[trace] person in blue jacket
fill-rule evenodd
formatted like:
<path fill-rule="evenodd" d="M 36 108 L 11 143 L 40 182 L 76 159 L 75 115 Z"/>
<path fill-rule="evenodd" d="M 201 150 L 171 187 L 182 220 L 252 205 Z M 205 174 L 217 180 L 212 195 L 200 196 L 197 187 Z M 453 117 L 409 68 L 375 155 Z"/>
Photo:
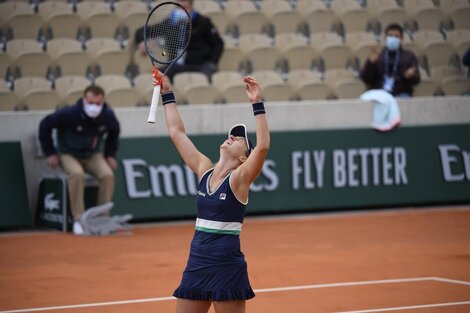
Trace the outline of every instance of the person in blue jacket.
<path fill-rule="evenodd" d="M 84 195 L 84 172 L 88 173 L 95 177 L 99 183 L 97 205 L 103 204 L 111 201 L 114 190 L 114 171 L 117 165 L 116 160 L 116 153 L 118 149 L 118 141 L 120 130 L 119 122 L 110 106 L 106 104 L 104 90 L 98 86 L 89 86 L 84 91 L 84 95 L 75 105 L 63 108 L 45 117 L 39 124 L 39 139 L 43 152 L 47 158 L 48 167 L 55 168 L 61 166 L 68 176 L 68 188 L 70 207 L 74 219 L 73 230 L 76 235 L 83 235 L 83 229 L 79 222 L 79 218 L 85 212 Z M 57 130 L 56 142 L 54 144 L 53 129 Z"/>
<path fill-rule="evenodd" d="M 199 180 L 196 202 L 197 206 L 197 216 L 194 235 L 191 245 L 189 257 L 180 285 L 173 294 L 177 299 L 176 313 L 207 312 L 213 303 L 216 313 L 245 313 L 245 302 L 255 296 L 249 281 L 246 261 L 240 247 L 240 234 L 249 197 L 249 188 L 262 169 L 270 144 L 270 135 L 264 105 L 261 99 L 260 87 L 256 79 L 249 77 L 243 78 L 248 99 L 252 105 L 256 128 L 256 147 L 249 141 L 245 124 L 237 124 L 230 128 L 228 135 L 220 145 L 219 159 L 215 164 L 206 156 L 200 152 L 186 134 L 183 122 L 178 112 L 175 98 L 167 78 L 162 76 L 162 100 L 169 136 L 187 166 L 195 172 Z"/>

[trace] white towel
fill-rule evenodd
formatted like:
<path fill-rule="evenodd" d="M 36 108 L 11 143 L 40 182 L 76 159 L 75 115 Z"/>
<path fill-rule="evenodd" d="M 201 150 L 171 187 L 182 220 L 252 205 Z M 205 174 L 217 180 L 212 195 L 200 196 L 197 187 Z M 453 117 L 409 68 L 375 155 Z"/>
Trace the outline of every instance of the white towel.
<path fill-rule="evenodd" d="M 373 112 L 372 121 L 372 127 L 379 131 L 388 131 L 393 129 L 399 125 L 401 121 L 400 115 L 400 111 L 396 99 L 388 92 L 382 89 L 376 89 L 367 91 L 360 95 L 360 99 L 364 101 L 371 101 L 375 104 Z"/>

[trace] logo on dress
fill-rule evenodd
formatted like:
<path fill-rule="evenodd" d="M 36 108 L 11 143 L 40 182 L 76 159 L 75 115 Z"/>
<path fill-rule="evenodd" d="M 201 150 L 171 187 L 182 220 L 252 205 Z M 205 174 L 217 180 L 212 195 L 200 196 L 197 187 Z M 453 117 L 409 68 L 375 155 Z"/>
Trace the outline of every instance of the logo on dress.
<path fill-rule="evenodd" d="M 220 193 L 219 199 L 221 200 L 225 200 L 226 198 L 226 193 Z"/>
<path fill-rule="evenodd" d="M 205 197 L 206 194 L 200 191 L 198 191 L 198 195 L 201 195 L 199 196 Z"/>

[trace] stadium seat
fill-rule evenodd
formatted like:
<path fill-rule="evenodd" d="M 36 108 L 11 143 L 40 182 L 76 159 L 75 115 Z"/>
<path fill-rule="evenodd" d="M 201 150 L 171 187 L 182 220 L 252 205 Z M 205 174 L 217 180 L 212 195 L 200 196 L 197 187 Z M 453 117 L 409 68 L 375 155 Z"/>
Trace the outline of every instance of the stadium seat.
<path fill-rule="evenodd" d="M 18 98 L 16 94 L 12 91 L 10 89 L 8 85 L 5 80 L 1 79 L 0 80 L 0 111 L 12 111 L 16 109 L 18 101 Z"/>
<path fill-rule="evenodd" d="M 244 0 L 240 0 L 238 1 L 230 1 L 226 3 L 225 8 L 230 20 L 230 26 L 233 30 L 232 33 L 237 37 L 243 34 L 266 32 L 267 19 L 262 13 L 258 11 L 254 3 L 250 1 Z"/>
<path fill-rule="evenodd" d="M 440 92 L 440 84 L 434 80 L 430 78 L 425 78 L 421 77 L 421 80 L 419 84 L 414 87 L 413 97 L 418 97 L 426 97 L 424 96 L 430 97 L 438 95 Z"/>
<path fill-rule="evenodd" d="M 147 54 L 142 55 L 139 50 L 137 50 L 133 52 L 132 57 L 132 62 L 138 69 L 138 74 L 148 73 L 152 73 L 152 65 L 150 60 Z"/>
<path fill-rule="evenodd" d="M 345 37 L 345 42 L 351 49 L 354 59 L 352 63 L 355 69 L 359 70 L 363 67 L 371 49 L 379 46 L 379 45 L 374 34 L 369 32 L 365 32 L 348 32 Z"/>
<path fill-rule="evenodd" d="M 58 93 L 61 98 L 61 105 L 71 105 L 75 104 L 77 100 L 83 96 L 84 90 L 92 83 L 88 79 L 83 76 L 76 76 L 70 75 L 68 76 L 64 76 L 60 77 L 55 80 L 55 89 Z"/>
<path fill-rule="evenodd" d="M 280 68 L 281 56 L 280 52 L 276 48 L 272 46 L 271 42 L 268 37 L 260 34 L 245 34 L 240 36 L 240 48 L 244 54 L 246 59 L 246 63 L 247 63 L 245 67 L 249 72 L 253 71 L 264 70 L 273 70 L 277 68 Z"/>
<path fill-rule="evenodd" d="M 142 106 L 143 105 L 149 105 L 153 95 L 153 91 L 154 87 L 152 83 L 153 79 L 153 75 L 150 73 L 143 73 L 136 76 L 133 81 L 136 90 L 139 94 L 140 98 L 138 105 Z M 176 98 L 180 95 L 176 94 Z"/>
<path fill-rule="evenodd" d="M 459 61 L 455 50 L 451 44 L 444 42 L 430 42 L 425 45 L 423 52 L 423 55 L 425 59 L 425 63 L 428 68 L 439 66 L 458 66 L 460 63 L 460 59 Z"/>
<path fill-rule="evenodd" d="M 334 69 L 330 69 L 325 71 L 324 76 L 324 80 L 330 87 L 330 88 L 334 89 L 335 85 L 334 86 L 335 82 L 342 80 L 353 80 L 356 78 L 354 72 L 351 71 L 344 68 L 338 68 Z"/>
<path fill-rule="evenodd" d="M 407 23 L 407 16 L 405 10 L 399 6 L 395 0 L 375 0 L 368 2 L 368 7 L 369 11 L 376 34 L 382 34 L 385 29 L 389 24 L 393 23 L 397 23 L 405 27 Z"/>
<path fill-rule="evenodd" d="M 470 10 L 469 6 L 464 8 L 460 8 L 455 10 L 451 12 L 449 16 L 451 24 L 454 29 L 470 29 L 470 20 L 469 18 L 470 14 Z"/>
<path fill-rule="evenodd" d="M 50 72 L 51 63 L 51 58 L 48 54 L 44 52 L 40 44 L 36 40 L 30 39 L 15 39 L 17 40 L 12 40 L 7 43 L 7 53 L 9 54 L 11 62 L 10 67 L 13 77 L 32 76 L 47 77 Z"/>
<path fill-rule="evenodd" d="M 175 92 L 181 95 L 185 95 L 186 89 L 192 86 L 208 86 L 210 85 L 208 77 L 204 74 L 200 72 L 182 72 L 174 75 L 173 80 L 173 87 L 175 90 Z"/>
<path fill-rule="evenodd" d="M 11 69 L 10 68 L 11 65 L 15 65 L 12 62 L 10 55 L 4 52 L 0 52 L 0 79 L 9 79 Z"/>
<path fill-rule="evenodd" d="M 443 13 L 441 9 L 434 6 L 434 3 L 430 0 L 416 0 L 414 1 L 404 1 L 404 7 L 407 13 L 408 19 L 408 24 L 412 30 L 440 30 L 443 25 L 444 17 Z"/>
<path fill-rule="evenodd" d="M 369 12 L 365 9 L 360 6 L 359 2 L 347 0 L 334 0 L 331 4 L 331 8 L 337 17 L 338 19 L 339 27 L 338 32 L 344 36 L 346 34 L 350 32 L 366 31 L 372 28 L 371 23 L 369 16 Z"/>
<path fill-rule="evenodd" d="M 243 53 L 241 49 L 237 47 L 233 46 L 225 46 L 221 57 L 219 61 L 218 66 L 219 70 L 224 71 L 238 71 L 242 70 L 245 58 Z"/>
<path fill-rule="evenodd" d="M 212 77 L 212 85 L 217 89 L 219 93 L 226 103 L 233 103 L 248 102 L 247 97 L 245 91 L 245 87 L 242 81 L 242 76 L 239 72 L 233 71 L 219 71 L 221 72 L 214 73 Z"/>
<path fill-rule="evenodd" d="M 345 68 L 351 64 L 352 53 L 351 49 L 348 45 L 344 44 L 342 38 L 335 33 L 321 33 L 319 34 L 315 34 L 311 36 L 310 44 L 315 50 L 318 57 L 317 67 L 320 71 L 324 71 L 328 69 L 337 68 Z"/>
<path fill-rule="evenodd" d="M 307 44 L 305 37 L 300 34 L 296 33 L 287 33 L 283 34 L 280 34 L 276 36 L 275 46 L 280 52 L 283 58 L 287 64 L 282 66 L 285 71 L 289 71 L 295 69 L 309 69 L 313 68 L 315 57 L 315 52 L 313 48 Z"/>
<path fill-rule="evenodd" d="M 175 75 L 173 79 L 175 91 L 178 93 L 181 102 L 188 104 L 208 104 L 217 102 L 219 95 L 217 89 L 209 84 L 209 80 L 205 74 L 197 72 L 183 72 Z"/>
<path fill-rule="evenodd" d="M 140 100 L 140 96 L 138 92 L 134 88 L 130 87 L 116 87 L 109 88 L 106 94 L 106 100 L 109 105 L 114 108 L 121 107 L 135 107 Z"/>
<path fill-rule="evenodd" d="M 190 104 L 213 104 L 221 102 L 221 97 L 218 91 L 215 87 L 211 86 L 193 86 L 195 85 L 185 88 L 185 103 Z"/>
<path fill-rule="evenodd" d="M 92 58 L 87 52 L 83 50 L 80 42 L 76 40 L 63 38 L 49 40 L 47 44 L 47 50 L 53 60 L 54 71 L 56 76 L 69 75 L 79 75 L 88 76 L 91 72 L 92 62 Z"/>
<path fill-rule="evenodd" d="M 79 2 L 77 5 L 77 13 L 81 18 L 83 22 L 82 30 L 82 34 L 87 40 L 93 37 L 97 38 L 102 37 L 118 38 L 120 21 L 116 14 L 112 13 L 109 4 L 102 2 L 89 1 L 91 2 Z"/>
<path fill-rule="evenodd" d="M 445 23 L 445 27 L 449 29 L 452 25 L 451 20 L 451 15 L 454 11 L 462 9 L 465 10 L 469 8 L 470 7 L 470 3 L 466 0 L 446 0 L 440 2 L 440 6 L 443 12 L 444 16 Z"/>
<path fill-rule="evenodd" d="M 60 104 L 60 98 L 58 94 L 53 91 L 49 82 L 49 81 L 44 78 L 38 77 L 23 77 L 15 80 L 14 85 L 14 90 L 19 100 L 18 105 L 18 109 L 40 110 L 44 109 L 53 110 Z"/>
<path fill-rule="evenodd" d="M 271 1 L 265 1 L 261 2 L 260 7 L 260 11 L 267 17 L 269 22 L 273 28 L 272 34 L 276 36 L 282 33 L 290 33 L 298 31 L 301 21 L 301 17 L 299 12 L 293 9 L 289 3 L 283 0 L 273 0 Z"/>
<path fill-rule="evenodd" d="M 103 88 L 106 93 L 114 88 L 128 87 L 132 87 L 130 81 L 123 75 L 116 75 L 110 74 L 108 75 L 104 75 L 100 76 L 95 79 L 95 84 Z"/>
<path fill-rule="evenodd" d="M 315 0 L 298 0 L 296 7 L 302 18 L 302 21 L 304 25 L 303 34 L 308 37 L 316 33 L 324 32 L 328 32 L 332 31 L 335 27 L 336 22 L 336 18 L 332 10 L 328 9 L 323 1 Z"/>
<path fill-rule="evenodd" d="M 457 52 L 460 58 L 460 60 L 462 60 L 465 53 L 470 47 L 470 29 L 458 29 L 456 30 L 452 30 L 447 32 L 447 42 L 449 42 L 454 48 Z"/>
<path fill-rule="evenodd" d="M 74 13 L 70 5 L 66 2 L 50 1 L 39 3 L 38 13 L 42 16 L 46 26 L 45 34 L 47 39 L 56 38 L 71 38 L 75 39 L 78 38 L 81 22 L 80 16 Z"/>
<path fill-rule="evenodd" d="M 18 11 L 14 11 L 9 17 L 5 24 L 7 28 L 8 37 L 15 39 L 33 39 L 37 40 L 41 38 L 41 31 L 43 24 L 43 20 L 41 16 L 37 14 L 29 12 Z"/>
<path fill-rule="evenodd" d="M 111 38 L 92 38 L 87 43 L 87 51 L 93 59 L 93 62 L 95 66 L 94 72 L 96 75 L 111 74 L 125 74 L 130 60 L 130 54 L 121 47 L 119 42 Z"/>
<path fill-rule="evenodd" d="M 447 95 L 470 95 L 470 80 L 468 77 L 462 76 L 451 76 L 443 79 L 441 83 L 441 88 L 444 94 Z"/>
<path fill-rule="evenodd" d="M 446 65 L 443 65 L 439 66 L 435 66 L 431 68 L 430 69 L 430 77 L 435 81 L 440 84 L 441 84 L 444 79 L 448 77 L 457 76 L 465 76 L 462 70 L 463 69 L 450 67 Z"/>
<path fill-rule="evenodd" d="M 313 72 L 309 70 L 293 70 L 289 72 L 288 83 L 293 88 L 294 92 L 294 97 L 300 100 L 322 100 L 327 99 L 332 97 L 332 91 L 326 83 L 321 80 L 321 76 L 317 73 Z"/>
<path fill-rule="evenodd" d="M 288 84 L 284 82 L 280 74 L 274 71 L 263 70 L 263 71 L 252 72 L 252 76 L 258 80 L 261 88 L 263 89 L 262 96 L 264 101 L 288 101 L 292 99 L 295 94 L 293 88 Z"/>
<path fill-rule="evenodd" d="M 359 79 L 343 79 L 333 83 L 334 88 L 333 89 L 335 94 L 338 99 L 357 99 L 362 93 L 366 91 L 366 87 L 363 82 Z"/>
<path fill-rule="evenodd" d="M 146 3 L 138 1 L 119 1 L 114 3 L 114 11 L 119 20 L 119 24 L 124 38 L 131 40 L 133 40 L 136 30 L 143 26 L 145 22 L 149 12 L 148 8 Z"/>

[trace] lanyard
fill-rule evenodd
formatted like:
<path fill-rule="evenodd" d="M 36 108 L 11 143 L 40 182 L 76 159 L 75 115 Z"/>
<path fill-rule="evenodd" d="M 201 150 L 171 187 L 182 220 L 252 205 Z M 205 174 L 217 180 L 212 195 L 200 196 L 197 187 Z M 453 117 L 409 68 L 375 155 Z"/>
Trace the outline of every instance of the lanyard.
<path fill-rule="evenodd" d="M 391 75 L 387 75 L 388 73 L 390 58 L 389 54 L 390 52 L 387 48 L 384 55 L 384 70 L 385 76 L 391 77 L 395 77 L 398 71 L 398 67 L 400 55 L 399 50 L 398 48 L 397 51 L 396 50 L 394 61 Z"/>

